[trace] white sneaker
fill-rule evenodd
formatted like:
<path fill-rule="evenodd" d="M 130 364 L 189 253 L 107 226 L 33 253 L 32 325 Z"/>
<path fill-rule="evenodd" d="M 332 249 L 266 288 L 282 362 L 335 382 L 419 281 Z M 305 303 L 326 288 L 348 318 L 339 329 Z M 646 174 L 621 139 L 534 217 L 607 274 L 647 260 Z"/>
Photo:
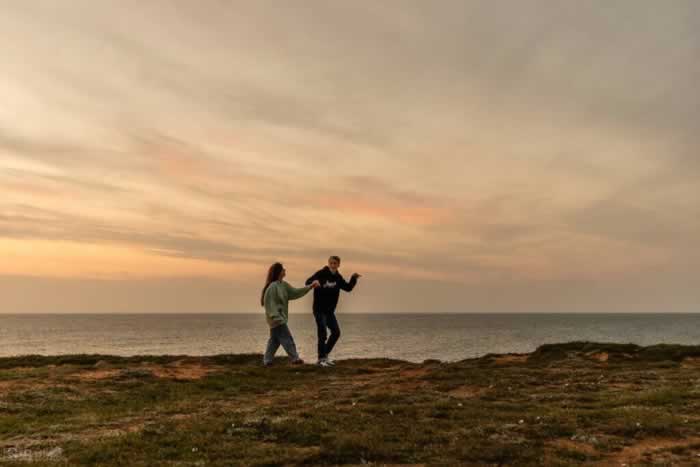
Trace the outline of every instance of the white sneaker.
<path fill-rule="evenodd" d="M 335 360 L 334 360 L 329 357 L 328 357 L 324 360 L 331 366 L 335 366 L 336 363 Z"/>
<path fill-rule="evenodd" d="M 317 365 L 323 367 L 329 367 L 333 366 L 333 365 L 329 363 L 326 359 L 322 359 L 318 361 Z"/>

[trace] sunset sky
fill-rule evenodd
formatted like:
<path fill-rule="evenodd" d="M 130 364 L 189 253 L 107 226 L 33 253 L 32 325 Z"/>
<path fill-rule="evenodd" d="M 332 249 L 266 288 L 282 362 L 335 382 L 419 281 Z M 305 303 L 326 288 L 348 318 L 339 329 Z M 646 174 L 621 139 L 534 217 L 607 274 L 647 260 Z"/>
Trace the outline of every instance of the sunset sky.
<path fill-rule="evenodd" d="M 280 259 L 288 268 L 288 280 L 297 286 L 335 253 L 343 257 L 342 272 L 364 274 L 354 294 L 343 297 L 342 312 L 699 312 L 700 296 L 700 1 L 485 1 L 188 1 L 31 0 L 3 2 L 0 31 L 0 312 L 261 312 L 257 302 L 268 265 Z M 309 311 L 308 297 L 293 312 Z"/>

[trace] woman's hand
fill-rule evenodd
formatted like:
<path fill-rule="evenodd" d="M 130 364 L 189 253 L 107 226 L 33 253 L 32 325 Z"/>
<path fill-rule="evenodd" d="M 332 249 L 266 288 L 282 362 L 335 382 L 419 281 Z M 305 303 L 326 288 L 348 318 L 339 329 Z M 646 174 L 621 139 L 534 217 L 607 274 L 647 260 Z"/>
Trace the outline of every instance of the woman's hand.
<path fill-rule="evenodd" d="M 316 289 L 316 288 L 320 287 L 320 282 L 318 280 L 314 280 L 310 285 L 310 286 L 312 289 Z"/>

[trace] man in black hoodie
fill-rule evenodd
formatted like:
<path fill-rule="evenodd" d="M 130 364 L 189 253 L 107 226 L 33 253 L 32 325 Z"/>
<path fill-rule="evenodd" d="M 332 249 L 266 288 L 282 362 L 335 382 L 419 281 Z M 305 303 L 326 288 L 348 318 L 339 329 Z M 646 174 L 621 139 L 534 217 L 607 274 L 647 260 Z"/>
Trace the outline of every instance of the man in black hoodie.
<path fill-rule="evenodd" d="M 328 265 L 306 280 L 307 286 L 317 279 L 322 285 L 314 290 L 313 313 L 317 324 L 318 340 L 318 364 L 325 367 L 334 365 L 334 361 L 330 359 L 329 355 L 340 336 L 340 329 L 335 315 L 335 311 L 341 289 L 347 292 L 352 291 L 361 276 L 355 272 L 347 283 L 338 270 L 341 259 L 337 256 L 331 256 L 328 261 Z M 326 329 L 330 329 L 331 333 L 328 338 Z"/>

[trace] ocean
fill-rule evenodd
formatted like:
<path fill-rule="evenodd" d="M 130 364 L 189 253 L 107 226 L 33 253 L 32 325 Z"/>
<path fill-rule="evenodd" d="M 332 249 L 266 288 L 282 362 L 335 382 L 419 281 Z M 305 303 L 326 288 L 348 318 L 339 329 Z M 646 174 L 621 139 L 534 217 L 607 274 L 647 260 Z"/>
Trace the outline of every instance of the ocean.
<path fill-rule="evenodd" d="M 541 344 L 582 340 L 650 345 L 659 343 L 700 344 L 700 314 L 373 314 L 348 314 L 338 313 L 342 334 L 333 355 L 336 359 L 384 357 L 418 362 L 428 359 L 455 361 L 491 353 L 530 352 Z M 35 354 L 49 355 L 87 353 L 109 354 L 126 356 L 143 354 L 208 355 L 227 353 L 263 353 L 269 332 L 264 317 L 260 314 L 150 314 L 130 315 L 122 314 L 0 315 L 0 356 Z M 309 361 L 315 360 L 316 345 L 314 320 L 312 314 L 291 314 L 289 324 L 301 356 Z M 285 354 L 281 348 L 278 355 Z"/>

